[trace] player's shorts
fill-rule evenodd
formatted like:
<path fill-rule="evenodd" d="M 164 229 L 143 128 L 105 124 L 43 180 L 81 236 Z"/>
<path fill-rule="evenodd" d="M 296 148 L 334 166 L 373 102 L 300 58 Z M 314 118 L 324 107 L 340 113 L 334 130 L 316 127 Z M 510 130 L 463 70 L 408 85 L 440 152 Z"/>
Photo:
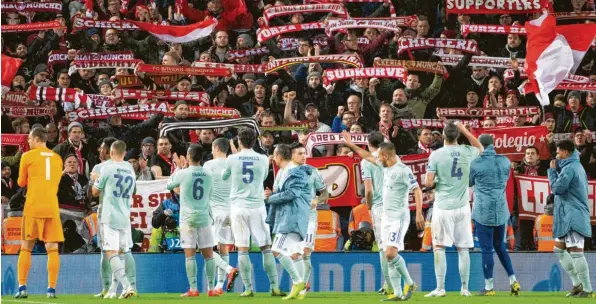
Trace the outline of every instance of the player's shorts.
<path fill-rule="evenodd" d="M 250 241 L 252 235 L 252 241 L 259 247 L 267 246 L 271 245 L 271 238 L 269 225 L 265 221 L 267 215 L 265 205 L 258 208 L 231 208 L 230 218 L 231 216 L 231 226 L 234 239 L 234 243 L 236 247 L 250 247 Z"/>
<path fill-rule="evenodd" d="M 379 248 L 383 248 L 383 241 L 382 234 L 383 224 L 382 226 L 383 218 L 383 207 L 381 206 L 373 206 L 370 213 L 371 213 L 371 217 L 373 222 L 373 230 L 375 238 L 379 247 Z"/>
<path fill-rule="evenodd" d="M 214 247 L 216 244 L 215 236 L 212 225 L 205 226 L 200 228 L 192 227 L 185 223 L 181 223 L 179 228 L 180 232 L 180 247 L 184 249 L 194 249 L 198 248 L 201 249 Z"/>
<path fill-rule="evenodd" d="M 454 245 L 458 248 L 474 248 L 471 218 L 471 210 L 469 204 L 457 209 L 445 210 L 434 208 L 433 211 L 431 223 L 432 235 L 432 242 L 433 246 L 441 246 L 450 247 Z"/>
<path fill-rule="evenodd" d="M 38 239 L 46 243 L 56 243 L 64 241 L 64 237 L 62 224 L 59 218 L 40 218 L 24 216 L 23 215 L 21 232 L 22 230 L 21 238 L 22 240 L 31 241 Z"/>
<path fill-rule="evenodd" d="M 309 250 L 314 251 L 316 235 L 317 230 L 318 226 L 318 221 L 316 220 L 310 220 L 308 224 L 307 233 L 304 240 L 301 243 L 302 251 L 306 248 L 311 249 Z"/>
<path fill-rule="evenodd" d="M 302 253 L 301 238 L 298 233 L 289 233 L 285 234 L 276 234 L 272 246 L 271 250 L 286 256 L 290 256 L 297 253 L 300 254 Z"/>
<path fill-rule="evenodd" d="M 213 208 L 212 211 L 214 223 L 214 231 L 216 238 L 217 242 L 221 244 L 234 244 L 234 240 L 231 227 L 230 208 L 223 209 Z"/>
<path fill-rule="evenodd" d="M 101 224 L 103 236 L 102 237 L 102 244 L 101 246 L 104 251 L 113 251 L 128 252 L 134 244 L 132 240 L 131 228 L 130 227 L 123 229 L 115 229 L 106 224 Z"/>
<path fill-rule="evenodd" d="M 584 236 L 574 231 L 569 231 L 566 235 L 561 238 L 554 238 L 555 242 L 565 243 L 566 248 L 572 248 L 574 247 L 582 249 L 584 248 Z"/>
<path fill-rule="evenodd" d="M 384 245 L 382 248 L 391 247 L 395 247 L 399 251 L 404 251 L 404 239 L 409 227 L 410 221 L 410 217 L 408 213 L 401 219 L 396 219 L 385 217 L 382 218 L 381 243 Z"/>

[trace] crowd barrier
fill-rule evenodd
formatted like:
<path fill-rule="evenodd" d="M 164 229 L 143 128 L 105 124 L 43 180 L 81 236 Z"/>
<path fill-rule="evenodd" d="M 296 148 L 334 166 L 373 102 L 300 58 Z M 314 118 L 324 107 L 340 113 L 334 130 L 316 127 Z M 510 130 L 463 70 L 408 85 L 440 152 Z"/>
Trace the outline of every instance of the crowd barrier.
<path fill-rule="evenodd" d="M 328 292 L 372 292 L 380 288 L 382 283 L 379 254 L 366 252 L 360 253 L 314 253 L 312 257 L 313 271 L 310 282 L 312 290 Z M 166 253 L 162 254 L 135 254 L 137 274 L 137 285 L 140 293 L 183 293 L 188 287 L 185 270 L 184 255 L 180 253 Z M 512 262 L 523 291 L 558 291 L 571 289 L 571 282 L 553 253 L 511 253 Z M 99 270 L 100 254 L 71 254 L 61 256 L 61 265 L 57 291 L 62 294 L 91 294 L 99 292 L 101 287 Z M 411 275 L 423 291 L 431 291 L 435 286 L 435 279 L 432 253 L 403 253 Z M 33 255 L 28 285 L 29 292 L 35 294 L 45 293 L 47 285 L 46 265 L 47 255 Z M 1 255 L 2 295 L 15 294 L 18 287 L 17 278 L 17 255 Z M 262 266 L 262 259 L 260 253 L 251 253 L 250 257 L 253 264 L 253 285 L 257 292 L 268 292 L 269 282 Z M 458 270 L 458 256 L 456 252 L 447 252 L 448 263 L 446 285 L 447 291 L 460 291 L 460 280 Z M 480 253 L 471 253 L 471 267 L 469 287 L 471 291 L 479 291 L 484 285 Z M 509 283 L 506 274 L 495 256 L 495 290 L 500 291 L 509 291 Z M 277 264 L 280 277 L 280 287 L 285 290 L 291 289 L 289 275 Z M 591 281 L 596 283 L 596 253 L 586 253 L 588 265 L 592 265 L 591 274 Z M 203 274 L 203 264 L 201 256 L 197 256 L 199 263 L 199 291 L 206 291 L 206 281 Z M 233 291 L 238 292 L 242 290 L 242 282 L 239 278 Z M 237 256 L 234 252 L 230 257 L 231 264 L 236 266 Z"/>

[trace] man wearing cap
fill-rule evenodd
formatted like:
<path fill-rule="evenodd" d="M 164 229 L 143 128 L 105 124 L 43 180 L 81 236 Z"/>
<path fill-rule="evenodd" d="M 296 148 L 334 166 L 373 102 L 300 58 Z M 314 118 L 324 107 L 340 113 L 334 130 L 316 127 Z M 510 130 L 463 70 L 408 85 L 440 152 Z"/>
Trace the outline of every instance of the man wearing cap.
<path fill-rule="evenodd" d="M 145 137 L 142 142 L 141 148 L 141 152 L 139 155 L 139 159 L 142 159 L 146 161 L 146 162 L 150 162 L 151 158 L 156 154 L 156 141 L 154 138 L 150 137 Z"/>
<path fill-rule="evenodd" d="M 187 130 L 174 130 L 168 132 L 167 136 L 172 146 L 172 152 L 181 155 L 186 155 L 186 151 L 188 146 L 191 142 L 190 136 Z M 187 101 L 180 100 L 175 103 L 174 110 L 174 117 L 168 117 L 164 118 L 163 123 L 175 122 L 180 122 L 187 121 L 188 109 Z"/>
<path fill-rule="evenodd" d="M 112 93 L 113 87 L 110 81 L 108 80 L 104 80 L 100 82 L 99 85 L 100 94 L 104 96 L 110 96 Z"/>
<path fill-rule="evenodd" d="M 474 187 L 474 200 L 472 210 L 472 218 L 475 222 L 482 253 L 482 260 L 485 283 L 484 289 L 480 291 L 479 296 L 495 296 L 493 281 L 493 271 L 494 265 L 493 250 L 497 254 L 508 275 L 512 295 L 519 295 L 520 286 L 516 279 L 508 252 L 505 245 L 506 227 L 510 215 L 505 192 L 510 171 L 511 163 L 505 155 L 497 155 L 493 143 L 493 138 L 487 134 L 483 134 L 478 139 L 484 148 L 484 152 L 471 162 L 470 169 L 469 185 Z"/>
<path fill-rule="evenodd" d="M 555 114 L 557 124 L 556 133 L 567 133 L 572 132 L 578 128 L 593 130 L 595 130 L 594 123 L 595 118 L 591 115 L 591 109 L 585 108 L 581 105 L 581 95 L 580 91 L 571 91 L 568 96 L 568 105 L 564 108 L 559 108 L 553 107 Z"/>
<path fill-rule="evenodd" d="M 43 87 L 47 87 L 51 85 L 50 76 L 49 74 L 47 65 L 44 63 L 42 63 L 37 65 L 34 71 L 34 77 L 32 81 L 32 85 Z"/>
<path fill-rule="evenodd" d="M 77 156 L 78 166 L 78 173 L 88 176 L 89 171 L 95 164 L 96 156 L 94 152 L 95 150 L 88 144 L 83 142 L 82 140 L 84 136 L 83 125 L 78 122 L 71 122 L 67 128 L 68 139 L 54 147 L 53 151 L 59 154 L 65 160 L 67 155 L 73 154 Z"/>

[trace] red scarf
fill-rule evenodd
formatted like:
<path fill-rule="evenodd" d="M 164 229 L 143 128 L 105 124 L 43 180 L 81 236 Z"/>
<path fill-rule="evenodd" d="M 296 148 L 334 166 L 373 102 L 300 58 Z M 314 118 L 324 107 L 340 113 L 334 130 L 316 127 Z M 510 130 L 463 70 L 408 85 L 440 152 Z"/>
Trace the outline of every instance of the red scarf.
<path fill-rule="evenodd" d="M 170 164 L 171 170 L 170 174 L 171 176 L 174 172 L 176 168 L 172 160 L 166 156 L 160 153 L 156 154 L 163 159 L 169 166 Z"/>
<path fill-rule="evenodd" d="M 424 153 L 429 153 L 431 152 L 430 148 L 425 145 L 419 141 L 418 144 L 418 148 L 424 151 L 422 152 Z"/>
<path fill-rule="evenodd" d="M 78 164 L 78 173 L 80 174 L 84 174 L 84 162 L 83 157 L 81 152 L 82 148 L 82 143 L 79 143 L 79 147 L 74 146 L 74 145 L 69 139 L 69 141 L 73 147 L 77 158 Z"/>

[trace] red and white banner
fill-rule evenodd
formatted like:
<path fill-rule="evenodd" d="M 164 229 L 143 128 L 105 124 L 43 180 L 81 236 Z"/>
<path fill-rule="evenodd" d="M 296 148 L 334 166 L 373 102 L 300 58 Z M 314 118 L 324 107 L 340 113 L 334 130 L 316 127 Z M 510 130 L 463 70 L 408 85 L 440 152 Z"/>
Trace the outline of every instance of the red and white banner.
<path fill-rule="evenodd" d="M 73 20 L 73 31 L 86 30 L 92 28 L 112 29 L 121 30 L 136 30 L 140 28 L 135 25 L 128 20 L 124 21 L 116 21 L 98 20 L 83 18 L 77 16 Z"/>
<path fill-rule="evenodd" d="M 288 25 L 272 27 L 260 28 L 257 31 L 257 39 L 260 44 L 270 39 L 287 33 L 319 29 L 324 29 L 325 27 L 324 22 L 313 22 L 309 23 Z"/>
<path fill-rule="evenodd" d="M 234 74 L 243 73 L 247 73 L 262 74 L 266 73 L 267 68 L 267 64 L 238 64 L 218 63 L 204 62 L 196 61 L 192 63 L 192 67 L 209 68 L 226 68 L 231 70 Z"/>
<path fill-rule="evenodd" d="M 399 47 L 398 54 L 400 54 L 405 51 L 424 49 L 431 48 L 439 48 L 456 49 L 465 52 L 470 53 L 477 54 L 479 50 L 476 40 L 453 39 L 439 38 L 400 38 L 398 42 Z"/>
<path fill-rule="evenodd" d="M 277 70 L 294 64 L 303 63 L 335 63 L 349 65 L 359 68 L 363 67 L 360 57 L 357 55 L 351 55 L 347 54 L 343 55 L 337 54 L 331 55 L 326 55 L 303 57 L 285 58 L 275 59 L 268 62 L 266 74 Z"/>
<path fill-rule="evenodd" d="M 3 146 L 21 146 L 23 151 L 25 152 L 29 150 L 28 141 L 28 134 L 1 134 L 0 137 L 0 144 Z"/>
<path fill-rule="evenodd" d="M 138 65 L 137 72 L 141 72 L 150 74 L 155 75 L 189 75 L 206 76 L 227 77 L 231 76 L 231 72 L 229 68 L 216 68 L 176 66 L 158 65 L 154 65 L 142 63 Z"/>
<path fill-rule="evenodd" d="M 273 18 L 286 15 L 298 14 L 309 13 L 318 13 L 322 12 L 335 14 L 338 15 L 346 15 L 347 12 L 342 4 L 330 3 L 325 3 L 321 4 L 292 5 L 273 6 L 263 11 L 263 15 L 265 23 L 265 25 L 268 25 L 268 21 Z"/>
<path fill-rule="evenodd" d="M 474 56 L 473 56 L 470 61 L 469 66 L 475 66 L 491 68 L 512 68 L 511 63 L 511 58 L 501 57 Z M 441 62 L 445 65 L 449 65 L 454 66 L 458 64 L 463 57 L 463 55 L 454 55 L 442 54 L 437 56 L 441 57 Z M 525 61 L 524 59 L 517 59 L 520 67 L 524 67 Z"/>
<path fill-rule="evenodd" d="M 310 156 L 313 148 L 320 145 L 343 144 L 344 142 L 342 133 L 323 133 L 313 132 L 308 136 L 305 147 L 307 156 Z M 357 145 L 362 145 L 366 146 L 368 143 L 368 134 L 351 134 L 351 138 L 353 143 Z"/>
<path fill-rule="evenodd" d="M 69 75 L 73 74 L 79 70 L 107 69 L 113 69 L 120 68 L 133 69 L 140 63 L 142 63 L 142 60 L 136 59 L 130 60 L 77 60 L 73 61 L 69 68 Z"/>
<path fill-rule="evenodd" d="M 588 19 L 596 19 L 596 12 L 594 11 L 584 11 L 579 13 L 571 12 L 558 12 L 551 14 L 558 20 L 567 20 Z"/>
<path fill-rule="evenodd" d="M 215 18 L 211 18 L 204 21 L 188 25 L 179 26 L 156 24 L 145 22 L 128 20 L 128 21 L 144 31 L 149 32 L 150 34 L 163 41 L 173 43 L 184 43 L 191 42 L 210 35 L 218 23 Z"/>
<path fill-rule="evenodd" d="M 65 29 L 67 28 L 57 21 L 49 21 L 45 22 L 40 22 L 25 24 L 20 24 L 10 25 L 4 24 L 0 26 L 0 30 L 5 33 L 19 32 L 23 32 L 42 31 L 54 29 Z"/>
<path fill-rule="evenodd" d="M 398 31 L 402 27 L 412 27 L 416 25 L 418 20 L 417 16 L 401 16 L 403 17 L 387 18 L 352 18 L 348 19 L 340 18 L 329 18 L 325 30 L 328 36 L 331 36 L 333 32 L 349 29 L 362 28 L 373 28 L 385 30 Z"/>
<path fill-rule="evenodd" d="M 421 189 L 424 187 L 425 182 L 426 170 L 428 166 L 428 162 L 429 154 L 415 154 L 413 155 L 408 155 L 400 156 L 400 160 L 406 165 L 410 167 Z M 409 206 L 410 210 L 416 210 L 415 202 L 414 197 L 411 192 L 409 195 Z M 427 193 L 423 191 L 423 208 L 427 208 L 429 206 L 430 200 Z"/>
<path fill-rule="evenodd" d="M 440 62 L 414 61 L 403 60 L 389 59 L 380 59 L 374 61 L 374 67 L 404 67 L 408 71 L 418 71 L 431 73 L 443 75 L 448 73 L 444 65 Z"/>
<path fill-rule="evenodd" d="M 539 107 L 516 107 L 512 108 L 437 108 L 437 114 L 443 117 L 476 117 L 499 116 L 527 116 L 540 115 L 541 113 Z"/>
<path fill-rule="evenodd" d="M 344 69 L 330 69 L 326 70 L 323 79 L 326 85 L 330 84 L 331 82 L 348 79 L 359 78 L 370 78 L 374 77 L 379 78 L 385 78 L 400 79 L 403 81 L 405 81 L 407 77 L 407 70 L 402 67 L 368 67 L 364 68 Z"/>
<path fill-rule="evenodd" d="M 62 2 L 2 2 L 1 7 L 2 13 L 17 12 L 17 13 L 24 12 L 42 12 L 61 13 L 62 9 Z"/>
<path fill-rule="evenodd" d="M 66 65 L 67 63 L 68 56 L 67 55 L 67 51 L 60 51 L 55 50 L 51 51 L 48 57 L 47 64 L 49 69 L 52 74 L 53 72 L 53 66 L 56 64 L 62 64 Z"/>
<path fill-rule="evenodd" d="M 392 17 L 396 17 L 396 12 L 394 7 L 392 1 L 388 0 L 305 0 L 306 5 L 307 4 L 311 2 L 324 3 L 385 3 L 389 6 L 390 12 L 390 16 Z"/>
<path fill-rule="evenodd" d="M 2 98 L 2 104 L 5 105 L 19 105 L 24 106 L 29 100 L 27 94 L 23 92 L 9 91 L 4 94 Z"/>
<path fill-rule="evenodd" d="M 298 38 L 288 37 L 283 37 L 278 40 L 277 44 L 279 48 L 283 51 L 291 51 L 296 50 L 299 44 L 299 40 Z M 323 48 L 324 48 L 328 47 L 329 43 L 327 36 L 318 36 L 313 39 L 313 43 L 314 45 L 318 45 Z M 359 38 L 359 44 L 361 43 Z"/>
<path fill-rule="evenodd" d="M 80 52 L 76 54 L 74 60 L 77 61 L 116 61 L 131 60 L 135 60 L 134 55 L 132 51 L 119 51 L 115 52 Z M 61 59 L 63 58 L 58 58 Z"/>
<path fill-rule="evenodd" d="M 146 181 L 136 181 L 136 192 L 133 196 L 133 199 L 130 216 L 131 224 L 133 228 L 140 230 L 147 236 L 151 235 L 152 226 L 151 224 L 153 212 L 163 201 L 171 197 L 171 193 L 166 187 L 167 183 L 167 179 L 160 179 L 162 180 Z"/>
<path fill-rule="evenodd" d="M 241 116 L 240 112 L 236 109 L 232 108 L 214 107 L 192 106 L 192 105 L 188 107 L 188 112 L 187 117 L 192 118 L 200 118 L 223 119 L 240 118 Z M 149 119 L 155 113 L 151 112 L 139 112 L 133 113 L 122 114 L 122 119 L 129 120 L 137 120 L 141 121 Z M 165 113 L 165 116 L 170 117 L 175 117 L 174 109 L 174 105 L 168 104 L 169 112 Z"/>
<path fill-rule="evenodd" d="M 519 218 L 523 220 L 534 220 L 536 216 L 543 214 L 547 196 L 551 193 L 549 181 L 547 177 L 540 177 L 521 175 L 516 175 L 515 180 L 517 187 Z M 596 180 L 588 180 L 588 204 L 590 216 L 590 221 L 593 225 L 596 224 L 596 201 L 595 197 L 596 189 Z"/>
<path fill-rule="evenodd" d="M 162 102 L 158 103 L 154 103 L 135 105 L 90 109 L 81 109 L 74 111 L 67 112 L 68 119 L 71 121 L 96 119 L 104 119 L 114 115 L 124 115 L 128 114 L 147 113 L 161 113 L 165 114 L 169 112 L 169 110 L 167 102 Z"/>
<path fill-rule="evenodd" d="M 461 25 L 461 33 L 464 38 L 471 33 L 496 34 L 509 34 L 526 35 L 526 31 L 524 27 L 518 26 L 488 25 L 490 24 L 467 24 L 465 25 Z"/>
<path fill-rule="evenodd" d="M 545 126 L 532 126 L 530 127 L 512 127 L 490 128 L 484 128 L 472 129 L 472 132 L 477 136 L 483 134 L 487 134 L 493 137 L 496 153 L 507 156 L 512 161 L 522 161 L 525 155 L 525 148 L 529 146 L 536 146 L 539 151 L 541 159 L 550 159 L 550 151 L 548 147 L 547 136 L 549 133 Z"/>
<path fill-rule="evenodd" d="M 227 60 L 230 61 L 251 56 L 259 56 L 269 54 L 270 51 L 267 47 L 263 46 L 263 47 L 248 49 L 242 49 L 232 50 L 227 52 Z"/>
<path fill-rule="evenodd" d="M 127 75 L 117 75 L 116 80 L 118 83 L 118 87 L 124 88 L 139 87 L 145 86 L 142 82 L 137 76 Z M 183 75 L 156 75 L 149 77 L 158 85 L 175 85 L 182 76 Z"/>
<path fill-rule="evenodd" d="M 204 92 L 199 92 L 191 91 L 185 92 L 181 91 L 159 90 L 144 90 L 138 89 L 116 88 L 113 93 L 115 99 L 142 99 L 147 98 L 151 99 L 153 98 L 157 99 L 170 100 L 184 100 L 198 102 L 205 105 L 209 105 L 210 98 L 208 93 Z"/>
<path fill-rule="evenodd" d="M 61 102 L 74 103 L 76 109 L 81 105 L 87 105 L 87 96 L 84 92 L 77 89 L 71 88 L 64 89 L 60 88 L 46 87 L 38 87 L 32 85 L 29 90 L 29 96 L 28 96 L 30 100 L 36 100 L 41 102 L 46 101 L 54 101 Z"/>
<path fill-rule="evenodd" d="M 558 84 L 555 88 L 557 90 L 574 90 L 590 92 L 596 92 L 596 83 L 579 83 L 567 82 L 563 82 Z"/>
<path fill-rule="evenodd" d="M 46 107 L 24 106 L 7 106 L 3 105 L 1 108 L 3 113 L 12 118 L 15 117 L 35 117 L 52 116 L 56 114 L 53 108 Z"/>
<path fill-rule="evenodd" d="M 332 157 L 325 157 L 307 158 L 306 163 L 318 169 L 327 187 L 329 194 L 328 204 L 332 207 L 342 207 L 347 206 L 351 207 L 359 205 L 363 197 L 358 194 L 364 193 L 363 184 L 361 177 L 360 162 L 360 158 L 351 158 L 347 156 L 334 156 Z"/>
<path fill-rule="evenodd" d="M 446 0 L 446 9 L 448 14 L 467 14 L 465 15 L 478 14 L 482 15 L 489 14 L 526 14 L 539 12 L 548 7 L 548 0 L 505 0 Z"/>

